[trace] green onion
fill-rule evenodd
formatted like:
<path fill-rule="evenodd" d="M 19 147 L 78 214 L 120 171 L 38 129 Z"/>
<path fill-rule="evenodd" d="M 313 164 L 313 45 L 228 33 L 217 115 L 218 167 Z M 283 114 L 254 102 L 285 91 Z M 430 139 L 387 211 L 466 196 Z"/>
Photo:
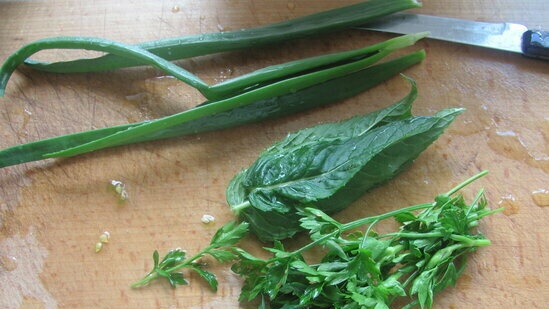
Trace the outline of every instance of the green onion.
<path fill-rule="evenodd" d="M 328 80 L 344 76 L 368 66 L 379 58 L 375 55 L 370 57 L 349 63 L 315 72 L 287 79 L 222 100 L 201 105 L 187 111 L 163 118 L 159 120 L 148 121 L 140 125 L 88 143 L 58 152 L 45 155 L 47 157 L 72 156 L 122 143 L 135 137 L 141 135 L 175 126 L 179 124 L 232 109 L 250 104 L 257 101 L 285 95 L 328 81 Z"/>
<path fill-rule="evenodd" d="M 167 60 L 183 59 L 203 55 L 242 49 L 281 42 L 287 40 L 334 31 L 361 25 L 371 20 L 399 11 L 422 6 L 418 0 L 370 0 L 347 6 L 289 20 L 269 25 L 232 31 L 203 34 L 165 39 L 142 43 L 137 46 L 163 58 Z M 93 72 L 146 64 L 145 62 L 135 59 L 110 54 L 92 59 L 81 59 L 72 61 L 51 63 L 41 62 L 28 59 L 25 63 L 36 69 L 60 73 L 83 72 Z"/>
<path fill-rule="evenodd" d="M 164 58 L 164 52 L 178 54 L 177 58 L 251 46 L 258 42 L 274 42 L 302 35 L 357 25 L 368 19 L 375 18 L 399 10 L 419 5 L 416 1 L 406 0 L 380 1 L 372 0 L 367 2 L 316 14 L 269 26 L 235 32 L 208 34 L 186 40 L 179 39 L 180 45 L 173 47 L 174 40 L 165 40 L 137 45 L 131 45 L 98 38 L 76 37 L 63 37 L 44 39 L 26 45 L 9 57 L 0 69 L 0 97 L 4 92 L 7 82 L 17 66 L 28 60 L 31 55 L 42 50 L 58 48 L 95 50 L 110 53 L 103 57 L 72 62 L 71 66 L 86 70 L 87 60 L 93 68 L 101 67 L 102 59 L 111 59 L 106 69 L 131 65 L 148 64 L 159 68 L 200 91 L 207 100 L 195 108 L 159 119 L 72 134 L 11 147 L 0 151 L 0 167 L 54 157 L 72 156 L 104 148 L 133 143 L 220 129 L 284 115 L 327 104 L 353 96 L 385 80 L 424 58 L 424 52 L 417 52 L 377 65 L 373 65 L 398 49 L 409 46 L 424 37 L 426 33 L 402 36 L 360 49 L 294 61 L 272 66 L 214 85 L 209 85 L 193 74 L 169 62 L 171 56 Z M 213 48 L 205 50 L 204 42 L 217 42 Z M 188 55 L 174 50 L 191 51 Z"/>
<path fill-rule="evenodd" d="M 62 37 L 40 40 L 23 47 L 9 57 L 0 70 L 0 97 L 4 94 L 5 87 L 13 71 L 30 56 L 42 50 L 60 48 L 68 49 L 73 48 L 108 52 L 114 55 L 119 55 L 129 59 L 136 59 L 156 67 L 193 87 L 202 93 L 208 100 L 218 100 L 232 97 L 236 95 L 303 72 L 307 72 L 312 70 L 342 63 L 365 57 L 374 56 L 370 61 L 375 61 L 382 58 L 397 49 L 412 45 L 418 38 L 425 37 L 425 33 L 408 36 L 407 39 L 398 38 L 353 51 L 344 52 L 295 61 L 269 67 L 211 86 L 207 84 L 198 77 L 184 69 L 164 59 L 141 48 L 105 39 L 86 37 Z"/>
<path fill-rule="evenodd" d="M 424 59 L 425 54 L 422 50 L 371 67 L 294 92 L 253 102 L 245 106 L 234 108 L 207 116 L 136 136 L 104 146 L 108 147 L 160 139 L 222 129 L 243 124 L 286 115 L 329 104 L 348 98 L 366 90 L 390 78 Z M 148 124 L 148 121 L 143 122 L 116 126 L 66 135 L 14 146 L 0 151 L 0 167 L 41 160 L 47 157 L 53 157 L 52 153 L 59 153 L 65 150 L 92 143 L 97 140 L 103 140 L 119 132 L 128 132 L 137 127 Z M 160 122 L 169 117 L 176 117 L 185 112 L 159 119 L 154 121 Z"/>

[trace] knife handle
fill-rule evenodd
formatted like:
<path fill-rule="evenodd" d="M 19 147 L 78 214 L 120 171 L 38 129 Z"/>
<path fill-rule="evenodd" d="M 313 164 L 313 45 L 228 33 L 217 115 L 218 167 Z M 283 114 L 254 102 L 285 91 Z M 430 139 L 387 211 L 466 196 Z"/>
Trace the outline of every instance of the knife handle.
<path fill-rule="evenodd" d="M 523 52 L 526 56 L 540 59 L 549 60 L 549 31 L 535 30 L 529 30 L 523 33 L 522 40 L 522 45 L 521 47 Z"/>

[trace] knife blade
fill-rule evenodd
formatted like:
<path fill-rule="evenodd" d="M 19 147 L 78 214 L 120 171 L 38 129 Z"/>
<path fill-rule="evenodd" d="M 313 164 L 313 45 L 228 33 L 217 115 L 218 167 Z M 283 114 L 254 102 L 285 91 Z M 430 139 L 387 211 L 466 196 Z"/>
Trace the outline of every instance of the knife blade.
<path fill-rule="evenodd" d="M 519 53 L 529 57 L 549 60 L 549 32 L 540 30 L 530 30 L 523 25 L 512 23 L 496 23 L 480 22 L 460 19 L 408 13 L 395 13 L 373 21 L 358 28 L 363 29 L 403 34 L 408 34 L 429 31 L 428 38 L 441 40 Z"/>

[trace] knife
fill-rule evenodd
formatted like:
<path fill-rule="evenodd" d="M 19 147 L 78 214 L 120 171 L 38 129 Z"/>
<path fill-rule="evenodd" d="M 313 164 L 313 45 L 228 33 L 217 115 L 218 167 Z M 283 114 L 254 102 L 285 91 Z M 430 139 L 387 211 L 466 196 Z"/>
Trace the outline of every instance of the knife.
<path fill-rule="evenodd" d="M 429 38 L 483 47 L 513 52 L 520 53 L 526 56 L 540 59 L 549 60 L 549 31 L 535 30 L 529 30 L 523 25 L 512 23 L 496 23 L 480 22 L 460 19 L 408 13 L 395 13 L 373 21 L 358 28 L 363 29 L 403 34 L 408 34 L 429 31 L 428 39 Z"/>

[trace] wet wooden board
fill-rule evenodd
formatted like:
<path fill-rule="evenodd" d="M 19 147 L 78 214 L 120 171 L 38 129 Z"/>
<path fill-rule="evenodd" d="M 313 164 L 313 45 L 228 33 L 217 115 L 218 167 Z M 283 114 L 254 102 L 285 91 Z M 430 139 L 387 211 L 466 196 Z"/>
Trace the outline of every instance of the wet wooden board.
<path fill-rule="evenodd" d="M 194 253 L 207 244 L 217 227 L 234 218 L 225 201 L 225 187 L 236 172 L 252 163 L 260 151 L 289 132 L 323 122 L 334 121 L 387 106 L 406 94 L 409 86 L 402 78 L 396 77 L 374 89 L 339 104 L 288 117 L 219 132 L 116 148 L 68 159 L 37 162 L 0 169 L 0 308 L 217 308 L 254 308 L 237 302 L 241 281 L 224 266 L 211 266 L 220 279 L 220 290 L 215 294 L 193 274 L 189 286 L 174 290 L 163 281 L 135 291 L 128 286 L 151 268 L 151 253 L 157 248 L 162 254 L 177 246 Z M 548 270 L 547 247 L 549 232 L 546 219 L 549 204 L 547 136 L 548 132 L 549 64 L 514 54 L 424 39 L 414 49 L 425 48 L 428 59 L 405 72 L 417 81 L 420 93 L 413 112 L 428 115 L 445 107 L 464 107 L 468 109 L 410 168 L 388 184 L 370 192 L 336 217 L 344 221 L 426 201 L 483 169 L 491 172 L 466 191 L 470 197 L 483 186 L 492 207 L 505 206 L 505 211 L 485 219 L 479 228 L 494 244 L 475 253 L 457 286 L 437 296 L 434 308 L 544 308 L 548 300 L 546 275 Z M 131 43 L 184 35 L 235 29 L 271 23 L 357 2 L 353 1 L 192 0 L 186 1 L 28 1 L 0 2 L 0 61 L 27 42 L 46 37 L 64 35 L 96 36 Z M 195 91 L 152 68 L 134 68 L 94 74 L 55 75 L 23 69 L 15 73 L 0 104 L 0 147 L 95 128 L 159 117 L 192 107 L 203 100 Z M 250 50 L 203 57 L 177 62 L 210 83 L 214 83 L 275 63 L 373 44 L 393 35 L 353 30 Z M 549 29 L 549 2 L 542 0 L 427 1 L 415 12 L 493 22 L 507 21 L 523 23 L 529 27 Z M 40 59 L 59 60 L 95 54 L 69 51 L 54 51 L 39 54 Z M 123 181 L 130 199 L 121 204 L 109 186 L 112 180 Z M 99 253 L 94 253 L 94 246 L 103 231 L 108 231 L 112 237 Z M 213 215 L 217 220 L 208 226 L 200 222 L 203 214 Z M 246 248 L 257 251 L 261 244 L 252 239 L 245 242 Z"/>

